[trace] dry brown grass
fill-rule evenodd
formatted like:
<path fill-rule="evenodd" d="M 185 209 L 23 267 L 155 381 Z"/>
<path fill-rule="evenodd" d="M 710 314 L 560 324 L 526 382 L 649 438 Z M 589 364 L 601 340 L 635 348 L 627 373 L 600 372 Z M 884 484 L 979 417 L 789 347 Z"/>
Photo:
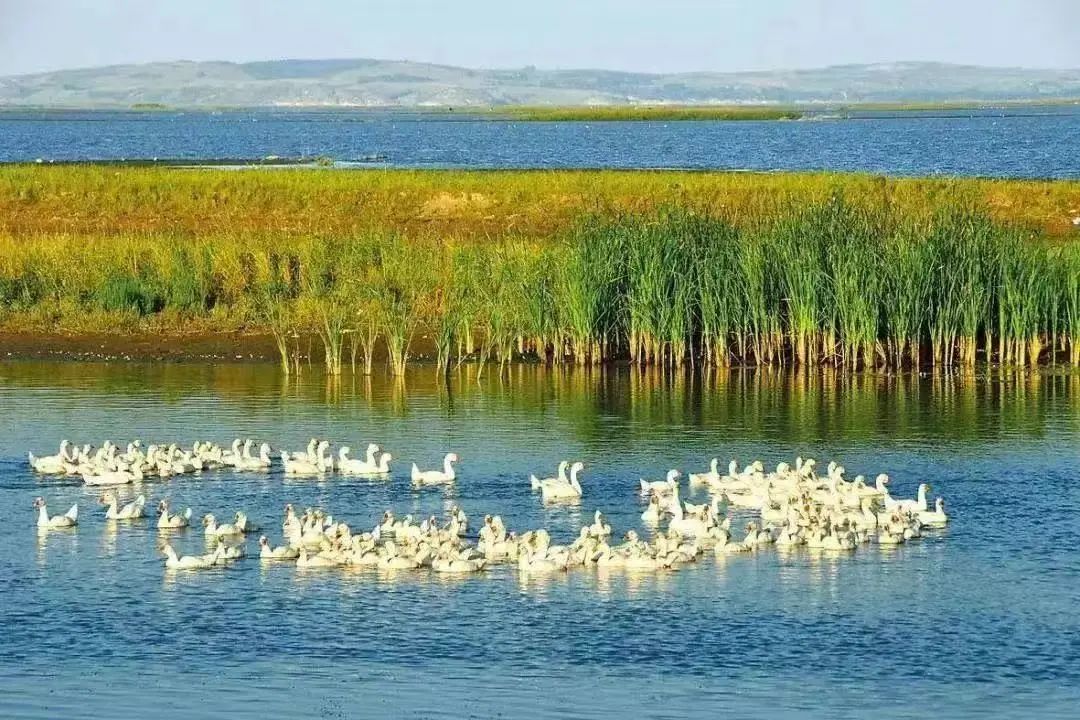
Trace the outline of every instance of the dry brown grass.
<path fill-rule="evenodd" d="M 218 234 L 303 235 L 340 236 L 366 230 L 479 237 L 510 233 L 540 237 L 559 232 L 588 211 L 644 211 L 670 203 L 699 207 L 741 223 L 771 218 L 789 206 L 815 202 L 841 190 L 850 202 L 882 205 L 904 217 L 928 216 L 948 203 L 979 206 L 995 219 L 1060 237 L 1074 232 L 1073 218 L 1080 214 L 1080 182 L 967 179 L 897 179 L 858 174 L 807 173 L 795 174 L 641 171 L 467 171 L 257 169 L 253 170 L 193 170 L 154 168 L 8 166 L 0 169 L 0 232 L 15 236 L 66 233 L 80 235 L 178 234 L 198 237 Z"/>

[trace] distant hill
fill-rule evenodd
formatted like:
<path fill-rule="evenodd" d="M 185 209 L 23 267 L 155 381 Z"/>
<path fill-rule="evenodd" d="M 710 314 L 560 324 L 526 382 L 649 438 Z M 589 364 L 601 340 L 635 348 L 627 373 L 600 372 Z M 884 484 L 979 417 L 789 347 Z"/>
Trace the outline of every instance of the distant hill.
<path fill-rule="evenodd" d="M 0 106 L 119 107 L 164 105 L 173 107 L 338 106 L 430 106 L 575 105 L 643 103 L 713 104 L 760 103 L 953 102 L 958 101 L 1052 100 L 1080 97 L 1080 70 L 1050 70 L 982 67 L 918 62 L 837 66 L 819 69 L 728 73 L 703 72 L 652 74 L 596 70 L 543 70 L 529 67 L 515 70 L 483 70 L 412 62 L 365 59 L 289 60 L 244 63 L 184 61 L 81 69 L 0 78 Z"/>

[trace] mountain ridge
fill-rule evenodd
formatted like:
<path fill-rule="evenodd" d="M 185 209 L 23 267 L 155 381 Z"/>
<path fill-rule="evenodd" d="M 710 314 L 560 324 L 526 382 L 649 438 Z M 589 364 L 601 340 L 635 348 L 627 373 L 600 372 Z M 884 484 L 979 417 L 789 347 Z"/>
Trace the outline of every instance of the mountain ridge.
<path fill-rule="evenodd" d="M 453 106 L 675 104 L 704 105 L 737 104 L 794 104 L 884 102 L 987 102 L 1080 99 L 1080 69 L 1038 69 L 976 66 L 916 61 L 838 65 L 821 68 L 727 72 L 704 71 L 656 73 L 595 69 L 541 69 L 535 68 L 477 69 L 432 63 L 364 58 L 265 60 L 239 63 L 227 61 L 176 61 L 96 67 L 0 77 L 0 107 L 125 107 L 154 104 L 182 107 L 262 107 L 398 107 Z"/>

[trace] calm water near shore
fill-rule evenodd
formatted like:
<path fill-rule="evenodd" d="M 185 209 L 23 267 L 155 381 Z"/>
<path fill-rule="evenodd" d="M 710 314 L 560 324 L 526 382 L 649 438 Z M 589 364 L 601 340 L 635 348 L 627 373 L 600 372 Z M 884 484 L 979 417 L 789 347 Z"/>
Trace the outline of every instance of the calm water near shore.
<path fill-rule="evenodd" d="M 1080 700 L 1080 559 L 1072 543 L 1080 530 L 1080 374 L 1064 371 L 1025 375 L 901 376 L 735 372 L 707 379 L 639 374 L 626 369 L 586 372 L 514 366 L 506 379 L 454 376 L 444 384 L 431 367 L 417 366 L 401 382 L 382 375 L 328 382 L 319 372 L 284 381 L 273 365 L 121 364 L 0 362 L 0 717 L 208 717 L 713 717 L 724 711 L 738 717 L 1073 717 Z M 225 516 L 243 508 L 279 543 L 282 505 L 322 506 L 355 528 L 372 527 L 384 508 L 421 517 L 461 504 L 475 528 L 486 512 L 502 514 L 511 530 L 547 526 L 557 541 L 569 540 L 599 507 L 619 533 L 641 526 L 637 478 L 660 478 L 669 467 L 703 471 L 710 457 L 764 460 L 768 467 L 800 455 L 843 462 L 849 474 L 889 472 L 897 496 L 912 496 L 921 480 L 947 499 L 953 520 L 948 528 L 890 551 L 872 544 L 845 556 L 768 550 L 716 559 L 711 554 L 676 572 L 640 574 L 579 569 L 556 577 L 524 579 L 510 566 L 464 578 L 360 570 L 300 571 L 288 563 L 263 568 L 256 558 L 204 573 L 166 574 L 152 522 L 109 528 L 92 492 L 74 481 L 36 478 L 26 466 L 26 450 L 52 453 L 59 442 L 228 440 L 248 436 L 297 450 L 313 435 L 358 448 L 377 441 L 398 459 L 392 481 L 285 479 L 278 468 L 266 475 L 212 472 L 144 484 L 147 498 Z M 544 508 L 528 488 L 528 472 L 550 472 L 563 457 L 587 462 L 580 507 Z M 456 490 L 413 490 L 407 480 L 410 462 L 433 467 L 447 449 L 462 455 Z M 38 537 L 31 501 L 45 495 L 53 514 L 80 503 L 80 527 Z M 174 541 L 186 553 L 203 551 L 202 533 L 191 529 Z"/>
<path fill-rule="evenodd" d="M 191 162 L 262 159 L 271 156 L 288 160 L 323 156 L 348 166 L 483 168 L 653 168 L 856 171 L 902 175 L 943 175 L 1051 178 L 1080 178 L 1080 104 L 916 112 L 858 112 L 843 120 L 822 110 L 801 121 L 590 122 L 519 122 L 507 120 L 476 120 L 476 115 L 362 110 L 259 110 L 214 112 L 0 111 L 0 162 L 170 159 Z"/>

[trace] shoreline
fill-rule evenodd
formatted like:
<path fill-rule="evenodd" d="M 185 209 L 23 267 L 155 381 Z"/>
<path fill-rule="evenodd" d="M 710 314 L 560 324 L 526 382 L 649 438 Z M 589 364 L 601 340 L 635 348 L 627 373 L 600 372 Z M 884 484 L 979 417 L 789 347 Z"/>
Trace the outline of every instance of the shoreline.
<path fill-rule="evenodd" d="M 83 334 L 39 333 L 0 331 L 0 362 L 41 360 L 66 363 L 121 363 L 219 365 L 246 364 L 281 365 L 272 336 L 268 334 L 243 332 L 201 333 L 166 335 L 156 333 L 126 334 L 87 333 Z M 1019 375 L 1078 374 L 1080 370 L 1064 360 L 1055 364 L 1042 364 L 1033 367 L 981 362 L 973 368 L 924 365 L 920 368 L 862 368 L 854 372 L 828 364 L 818 364 L 806 366 L 740 365 L 706 368 L 681 368 L 673 372 L 698 374 L 705 370 L 713 371 L 797 374 L 841 373 L 845 375 L 890 377 L 916 375 L 923 377 L 963 375 L 977 377 L 1004 371 Z M 594 365 L 579 366 L 571 361 L 558 365 L 519 357 L 509 363 L 510 368 L 524 366 L 586 371 L 620 369 L 635 369 L 646 374 L 658 372 L 668 374 L 672 369 L 657 365 L 637 366 L 625 360 L 616 360 Z M 435 351 L 429 335 L 416 337 L 409 362 L 410 366 L 435 366 Z M 309 362 L 305 335 L 302 363 L 325 372 L 322 347 L 317 337 L 310 336 L 311 357 Z M 380 373 L 389 361 L 384 346 L 376 349 L 375 363 Z M 488 374 L 494 377 L 499 375 L 499 363 L 489 361 L 486 365 Z M 453 362 L 454 368 L 476 366 L 476 359 L 471 356 L 462 362 Z M 346 360 L 344 376 L 352 374 Z"/>
<path fill-rule="evenodd" d="M 48 360 L 68 362 L 232 363 L 254 363 L 280 365 L 281 360 L 272 335 L 268 333 L 243 331 L 179 333 L 71 333 L 0 330 L 0 360 Z M 310 361 L 311 365 L 323 367 L 324 363 L 322 342 L 314 335 L 303 335 L 301 343 L 300 359 L 306 364 Z M 422 363 L 434 359 L 434 347 L 428 335 L 416 335 L 409 360 Z M 387 357 L 384 346 L 379 345 L 374 355 L 376 364 L 386 362 Z"/>
<path fill-rule="evenodd" d="M 5 331 L 0 333 L 0 359 L 15 360 L 50 360 L 80 362 L 97 362 L 126 361 L 139 362 L 280 362 L 271 335 L 255 333 L 201 333 L 188 335 L 87 333 L 75 335 L 56 333 L 38 333 Z"/>

